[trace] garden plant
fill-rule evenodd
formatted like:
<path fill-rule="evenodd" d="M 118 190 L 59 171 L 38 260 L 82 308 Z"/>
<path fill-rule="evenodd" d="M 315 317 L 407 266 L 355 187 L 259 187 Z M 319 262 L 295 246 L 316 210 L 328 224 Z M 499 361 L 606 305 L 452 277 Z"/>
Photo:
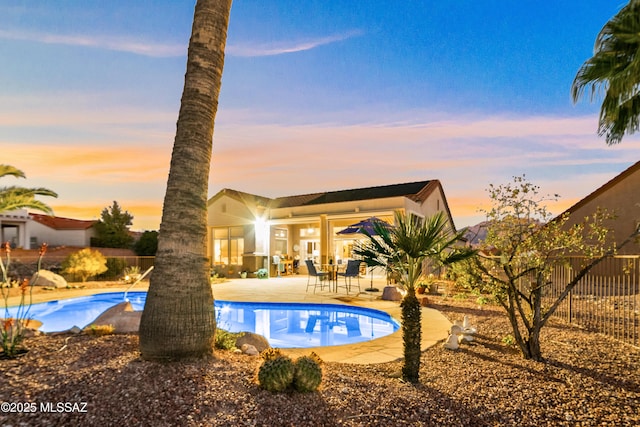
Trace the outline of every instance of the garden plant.
<path fill-rule="evenodd" d="M 7 358 L 14 358 L 25 350 L 20 347 L 30 320 L 29 313 L 32 303 L 32 295 L 33 287 L 38 279 L 42 260 L 47 250 L 47 244 L 43 243 L 40 247 L 36 273 L 31 279 L 23 278 L 21 281 L 13 280 L 10 274 L 11 260 L 11 247 L 8 241 L 2 245 L 2 249 L 5 253 L 5 261 L 0 256 L 0 270 L 2 275 L 0 285 L 4 306 L 4 317 L 1 321 L 0 328 L 0 335 L 2 350 L 2 357 Z M 18 285 L 20 290 L 20 299 L 14 315 L 9 312 L 9 300 L 10 290 L 14 285 Z"/>
<path fill-rule="evenodd" d="M 76 277 L 80 277 L 83 283 L 87 281 L 91 277 L 99 275 L 107 271 L 107 260 L 99 251 L 88 248 L 84 248 L 69 255 L 62 263 L 62 272 Z"/>
<path fill-rule="evenodd" d="M 429 261 L 439 265 L 448 265 L 474 256 L 475 250 L 459 245 L 465 231 L 453 232 L 444 214 L 440 213 L 423 220 L 416 217 L 406 218 L 402 213 L 396 213 L 394 227 L 387 227 L 379 223 L 374 223 L 374 233 L 363 231 L 368 240 L 354 249 L 354 253 L 370 267 L 377 266 L 382 267 L 399 278 L 407 291 L 401 303 L 402 313 L 402 325 L 404 349 L 404 365 L 402 371 L 403 379 L 413 383 L 418 383 L 421 348 L 421 307 L 415 291 L 418 280 L 422 276 L 424 264 Z"/>
<path fill-rule="evenodd" d="M 490 186 L 489 191 L 493 207 L 486 212 L 488 220 L 486 239 L 480 244 L 479 255 L 463 264 L 457 279 L 460 283 L 481 294 L 490 295 L 506 312 L 513 331 L 513 337 L 524 358 L 541 361 L 540 333 L 558 307 L 571 291 L 590 270 L 605 258 L 614 255 L 616 251 L 633 239 L 633 234 L 616 246 L 606 226 L 607 221 L 613 219 L 612 215 L 602 210 L 571 227 L 565 226 L 569 218 L 567 213 L 553 219 L 543 202 L 558 197 L 539 194 L 539 187 L 532 184 L 522 176 L 505 185 Z M 545 300 L 545 291 L 551 284 L 551 276 L 554 269 L 566 263 L 568 255 L 583 254 L 583 263 L 553 301 Z"/>

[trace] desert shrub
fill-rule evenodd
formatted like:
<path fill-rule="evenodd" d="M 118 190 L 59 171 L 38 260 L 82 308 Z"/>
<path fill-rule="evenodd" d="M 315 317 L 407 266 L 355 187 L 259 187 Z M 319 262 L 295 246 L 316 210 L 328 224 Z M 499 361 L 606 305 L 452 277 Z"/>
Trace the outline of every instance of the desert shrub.
<path fill-rule="evenodd" d="M 100 278 L 109 279 L 114 279 L 118 277 L 123 274 L 123 272 L 127 265 L 126 261 L 122 258 L 110 257 L 106 259 L 106 263 L 107 271 L 106 271 L 100 275 Z"/>
<path fill-rule="evenodd" d="M 79 277 L 82 282 L 86 282 L 88 278 L 96 276 L 107 271 L 107 261 L 103 255 L 98 251 L 86 248 L 71 254 L 62 262 L 62 272 L 73 277 Z"/>
<path fill-rule="evenodd" d="M 223 350 L 231 350 L 235 348 L 235 344 L 238 337 L 244 334 L 240 333 L 234 333 L 218 328 L 217 327 L 215 337 L 215 348 Z"/>
<path fill-rule="evenodd" d="M 115 332 L 115 328 L 111 325 L 90 325 L 84 329 L 84 332 L 90 335 L 97 336 L 111 335 Z"/>
<path fill-rule="evenodd" d="M 133 248 L 135 252 L 139 256 L 155 256 L 157 251 L 158 239 L 158 231 L 144 231 L 139 240 L 135 242 Z"/>
<path fill-rule="evenodd" d="M 142 275 L 141 271 L 139 266 L 126 266 L 122 272 L 122 278 L 124 282 L 128 284 L 132 284 L 141 279 Z"/>

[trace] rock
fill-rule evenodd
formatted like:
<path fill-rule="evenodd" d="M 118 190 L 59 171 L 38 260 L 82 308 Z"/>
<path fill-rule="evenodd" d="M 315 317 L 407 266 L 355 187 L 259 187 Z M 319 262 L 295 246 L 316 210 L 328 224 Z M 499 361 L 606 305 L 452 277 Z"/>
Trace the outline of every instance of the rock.
<path fill-rule="evenodd" d="M 41 269 L 36 273 L 33 274 L 31 278 L 30 283 L 35 286 L 41 286 L 55 288 L 66 288 L 68 285 L 67 281 L 63 277 L 48 270 Z"/>
<path fill-rule="evenodd" d="M 262 352 L 266 349 L 271 347 L 269 343 L 266 338 L 260 335 L 250 332 L 243 332 L 244 335 L 240 336 L 236 339 L 236 347 L 243 349 L 242 348 L 243 344 L 248 344 L 256 348 L 258 352 Z"/>
<path fill-rule="evenodd" d="M 383 292 L 381 298 L 382 300 L 397 301 L 401 301 L 403 297 L 402 293 L 397 287 L 393 286 L 388 286 L 383 289 Z"/>
<path fill-rule="evenodd" d="M 103 326 L 110 325 L 114 327 L 114 333 L 127 333 L 138 332 L 139 328 L 142 311 L 134 311 L 130 302 L 125 301 L 108 309 L 97 317 L 94 321 L 89 323 L 89 325 Z"/>
<path fill-rule="evenodd" d="M 254 356 L 258 356 L 260 353 L 256 348 L 255 346 L 248 344 L 242 344 L 241 349 L 242 353 L 247 355 Z"/>
<path fill-rule="evenodd" d="M 23 337 L 27 338 L 34 337 L 42 335 L 42 332 L 36 329 L 27 328 L 23 330 Z"/>
<path fill-rule="evenodd" d="M 427 297 L 424 297 L 420 298 L 420 305 L 423 307 L 427 307 L 429 303 L 429 301 Z"/>

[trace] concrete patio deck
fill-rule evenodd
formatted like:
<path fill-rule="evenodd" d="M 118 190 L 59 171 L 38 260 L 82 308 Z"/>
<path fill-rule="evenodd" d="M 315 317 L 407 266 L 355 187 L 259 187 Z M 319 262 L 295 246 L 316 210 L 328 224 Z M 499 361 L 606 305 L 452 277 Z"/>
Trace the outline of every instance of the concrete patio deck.
<path fill-rule="evenodd" d="M 342 288 L 339 293 L 324 291 L 313 292 L 311 288 L 306 293 L 307 275 L 294 275 L 285 277 L 275 277 L 267 279 L 233 279 L 212 286 L 215 299 L 235 301 L 326 303 L 341 304 L 348 304 L 380 310 L 388 313 L 397 320 L 401 321 L 400 302 L 386 301 L 379 299 L 381 292 L 367 292 L 363 291 L 371 284 L 370 278 L 361 279 L 362 292 L 351 292 L 348 296 Z M 369 364 L 389 362 L 403 358 L 402 330 L 400 329 L 393 334 L 373 340 L 354 344 L 334 346 L 296 349 L 286 349 L 285 353 L 295 356 L 307 355 L 314 350 L 324 361 L 359 364 Z M 422 350 L 425 350 L 440 341 L 446 339 L 452 323 L 436 309 L 422 307 Z M 128 287 L 111 286 L 107 288 L 74 289 L 34 295 L 33 303 L 65 298 L 69 298 L 106 292 L 124 292 Z M 146 290 L 149 282 L 141 282 L 130 292 Z M 385 287 L 384 279 L 373 280 L 373 286 L 381 290 Z M 17 303 L 17 297 L 9 298 L 9 304 Z"/>

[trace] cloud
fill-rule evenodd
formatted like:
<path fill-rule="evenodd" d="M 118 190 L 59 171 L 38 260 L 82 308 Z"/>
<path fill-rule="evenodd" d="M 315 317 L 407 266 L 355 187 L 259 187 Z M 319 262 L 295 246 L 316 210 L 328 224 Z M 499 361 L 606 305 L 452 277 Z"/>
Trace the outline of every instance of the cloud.
<path fill-rule="evenodd" d="M 167 176 L 171 152 L 171 146 L 161 147 L 127 146 L 120 143 L 108 142 L 98 145 L 74 146 L 55 144 L 27 145 L 13 146 L 0 142 L 0 151 L 10 154 L 10 158 L 15 159 L 10 163 L 24 171 L 29 179 L 71 183 L 109 183 L 123 185 L 135 183 L 164 182 Z"/>
<path fill-rule="evenodd" d="M 107 36 L 73 35 L 68 35 L 47 33 L 30 31 L 8 30 L 0 30 L 0 39 L 26 41 L 39 43 L 96 48 L 130 53 L 150 57 L 176 57 L 185 56 L 187 52 L 187 47 L 182 44 L 170 44 L 133 40 L 124 38 Z"/>
<path fill-rule="evenodd" d="M 130 39 L 122 37 L 85 35 L 57 34 L 34 31 L 6 30 L 0 29 L 0 39 L 25 41 L 38 43 L 95 48 L 130 53 L 143 56 L 165 58 L 187 56 L 187 46 L 179 43 L 163 43 Z M 227 44 L 225 51 L 227 55 L 242 57 L 250 57 L 271 56 L 310 50 L 322 46 L 338 42 L 362 35 L 362 31 L 354 30 L 342 34 L 338 34 L 312 39 L 266 44 L 237 45 Z"/>
<path fill-rule="evenodd" d="M 354 30 L 341 34 L 337 34 L 313 39 L 293 41 L 282 42 L 270 44 L 258 44 L 244 45 L 246 44 L 227 45 L 226 50 L 226 54 L 239 57 L 250 57 L 273 56 L 310 50 L 322 46 L 346 40 L 355 37 L 360 36 L 364 33 L 358 30 Z"/>
<path fill-rule="evenodd" d="M 535 117 L 457 116 L 451 118 L 407 111 L 402 114 L 403 119 L 371 116 L 367 122 L 355 122 L 347 113 L 328 121 L 302 124 L 282 124 L 282 118 L 256 121 L 256 114 L 249 111 L 221 111 L 216 120 L 209 196 L 226 187 L 270 197 L 434 179 L 442 181 L 457 226 L 472 225 L 483 218 L 476 210 L 488 201 L 486 189 L 490 183 L 501 184 L 523 173 L 545 193 L 559 193 L 563 202 L 552 207 L 553 213 L 559 213 L 627 168 L 640 151 L 640 137 L 632 137 L 617 146 L 609 147 L 594 132 L 597 116 L 565 117 Z M 141 221 L 149 213 L 144 224 L 136 223 L 136 227 L 157 228 L 162 197 L 165 188 L 175 127 L 173 114 L 131 106 L 121 109 L 90 106 L 83 104 L 58 105 L 46 98 L 34 114 L 21 115 L 22 107 L 15 112 L 0 110 L 0 153 L 28 175 L 26 186 L 44 186 L 60 193 L 56 203 L 67 206 L 86 203 L 97 213 L 113 201 L 145 204 L 151 209 L 131 213 Z M 35 100 L 23 101 L 30 107 Z"/>

